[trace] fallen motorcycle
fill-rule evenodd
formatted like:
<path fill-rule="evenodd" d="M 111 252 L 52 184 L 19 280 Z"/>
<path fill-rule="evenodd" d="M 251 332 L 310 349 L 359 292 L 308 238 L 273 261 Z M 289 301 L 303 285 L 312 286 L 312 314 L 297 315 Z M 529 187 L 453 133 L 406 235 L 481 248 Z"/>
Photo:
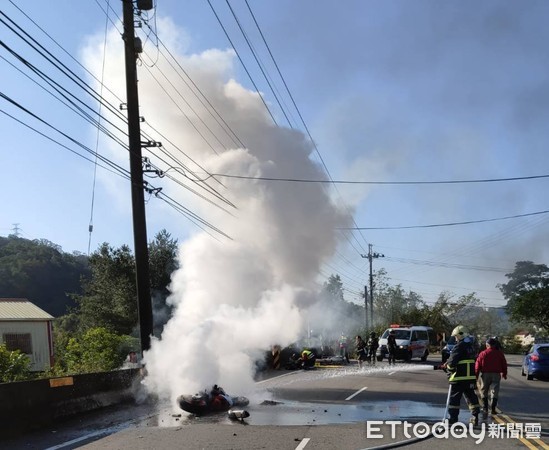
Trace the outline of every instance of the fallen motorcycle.
<path fill-rule="evenodd" d="M 212 413 L 229 411 L 235 407 L 241 407 L 249 404 L 249 400 L 245 397 L 239 396 L 233 397 L 221 394 L 215 395 L 211 395 L 205 391 L 200 393 L 192 395 L 182 395 L 177 398 L 177 402 L 182 410 L 199 416 Z"/>

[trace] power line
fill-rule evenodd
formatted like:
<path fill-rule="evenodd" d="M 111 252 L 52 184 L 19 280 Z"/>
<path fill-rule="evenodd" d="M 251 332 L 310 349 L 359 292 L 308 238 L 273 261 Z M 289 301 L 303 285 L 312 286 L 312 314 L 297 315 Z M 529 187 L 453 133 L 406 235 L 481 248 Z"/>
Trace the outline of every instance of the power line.
<path fill-rule="evenodd" d="M 260 91 L 257 86 L 244 62 L 232 41 L 226 29 L 217 13 L 210 0 L 206 0 L 211 8 L 214 14 L 225 34 L 234 51 L 241 63 L 243 67 L 259 96 L 262 102 L 274 123 L 278 128 L 278 124 L 274 116 L 268 106 Z"/>
<path fill-rule="evenodd" d="M 25 59 L 2 42 L 1 45 L 23 64 L 56 90 L 65 100 L 63 100 L 2 57 L 8 63 L 59 101 L 82 117 L 127 150 L 127 145 L 103 126 L 100 119 L 111 125 L 123 135 L 127 135 L 127 132 L 118 127 L 89 106 Z M 126 118 L 115 108 L 105 101 L 101 93 L 95 91 L 55 56 L 38 43 L 33 37 L 6 15 L 1 14 L 30 39 L 24 38 L 21 33 L 16 31 L 0 19 L 15 34 L 66 76 L 74 82 L 87 93 L 97 100 L 100 106 L 104 105 L 107 109 L 122 121 L 127 124 Z M 108 90 L 104 83 L 92 74 L 75 59 L 58 43 L 35 22 L 19 8 L 18 8 L 28 19 L 52 40 L 66 53 L 94 78 L 101 85 L 101 90 L 104 88 Z M 187 176 L 187 180 L 197 184 L 211 194 L 233 206 L 232 204 L 214 189 L 204 183 L 198 183 Z M 84 110 L 83 107 L 98 115 L 97 120 Z M 192 171 L 170 155 L 169 156 L 184 167 L 187 172 L 192 173 Z M 72 97 L 83 106 L 78 105 L 68 96 Z M 200 196 L 197 192 L 191 189 L 195 194 Z M 117 96 L 109 90 L 117 99 Z M 167 178 L 174 179 L 172 176 Z M 181 182 L 177 181 L 182 186 Z M 200 165 L 196 164 L 202 169 Z"/>
<path fill-rule="evenodd" d="M 529 176 L 501 178 L 476 179 L 456 180 L 415 181 L 374 181 L 352 180 L 327 180 L 272 177 L 250 176 L 231 174 L 214 173 L 209 176 L 249 180 L 274 181 L 282 182 L 305 183 L 334 184 L 372 185 L 415 185 L 460 184 L 483 183 L 501 182 L 540 179 L 549 178 L 549 174 Z"/>
<path fill-rule="evenodd" d="M 427 228 L 442 227 L 462 225 L 481 223 L 505 220 L 526 217 L 543 214 L 549 213 L 549 210 L 544 210 L 535 212 L 502 217 L 496 218 L 475 220 L 459 222 L 454 222 L 438 224 L 408 226 L 386 227 L 363 227 L 337 228 L 343 230 L 351 230 L 355 229 L 360 230 L 387 230 L 410 229 Z"/>
<path fill-rule="evenodd" d="M 486 271 L 501 272 L 505 273 L 511 271 L 509 269 L 493 267 L 474 265 L 470 265 L 451 263 L 446 263 L 435 261 L 421 260 L 402 258 L 392 257 L 388 256 L 386 259 L 393 262 L 405 263 L 438 267 L 464 269 Z"/>
<path fill-rule="evenodd" d="M 94 208 L 95 202 L 95 195 L 97 172 L 97 166 L 100 131 L 99 126 L 97 129 L 95 151 L 96 155 L 93 174 L 92 190 L 90 210 L 90 218 L 88 230 L 89 234 L 88 243 L 88 257 L 90 252 L 93 229 Z M 103 84 L 105 68 L 108 31 L 109 15 L 105 21 L 104 36 L 103 55 L 102 64 L 100 90 L 99 94 L 102 99 L 103 97 Z M 98 110 L 98 124 L 100 124 L 102 103 L 99 103 Z"/>
<path fill-rule="evenodd" d="M 294 106 L 297 112 L 309 139 L 316 152 L 325 172 L 331 181 L 332 177 L 316 144 L 313 139 L 311 134 L 295 101 L 279 69 L 256 19 L 248 3 L 247 5 L 256 25 L 266 46 L 269 50 L 269 53 L 274 62 L 279 74 L 282 79 Z M 241 57 L 230 38 L 227 31 L 222 22 L 219 16 L 215 10 L 210 0 L 207 1 L 235 52 L 263 103 L 267 109 L 276 126 L 278 125 L 259 90 L 256 85 Z M 344 202 L 342 202 L 352 222 L 358 227 L 352 213 Z M 360 255 L 360 251 L 355 248 L 348 236 L 344 232 L 344 237 Z M 351 235 L 360 248 L 365 249 L 352 232 Z M 342 197 L 338 190 L 336 185 L 333 186 L 342 200 Z M 358 230 L 365 242 L 367 242 L 362 233 Z M 292 128 L 291 124 L 286 114 L 284 114 L 290 124 L 291 129 Z M 282 106 L 279 101 L 280 108 L 282 108 Z M 258 63 L 261 69 L 261 64 Z"/>
<path fill-rule="evenodd" d="M 248 45 L 255 60 L 269 87 L 283 114 L 287 121 L 289 126 L 293 129 L 291 122 L 285 110 L 282 105 L 280 100 L 264 69 L 255 50 L 241 24 L 236 14 L 233 9 L 228 0 L 225 0 L 245 40 Z"/>
<path fill-rule="evenodd" d="M 146 21 L 143 22 L 152 32 L 155 35 L 158 42 L 166 51 L 171 58 L 171 60 L 161 51 L 159 52 L 187 87 L 194 95 L 204 108 L 218 124 L 220 128 L 224 131 L 234 144 L 239 145 L 244 149 L 246 146 L 234 131 L 223 118 L 218 111 L 202 91 L 178 60 L 165 45 L 158 35 L 152 29 Z M 188 82 L 179 72 L 182 72 L 190 82 L 192 87 Z M 174 61 L 177 67 L 173 65 L 171 61 L 172 59 Z"/>
<path fill-rule="evenodd" d="M 0 92 L 0 98 L 4 99 L 24 112 L 37 120 L 41 123 L 52 129 L 67 139 L 94 156 L 97 154 L 93 150 L 68 135 L 30 111 L 6 95 L 2 92 Z M 129 177 L 128 171 L 122 168 L 122 167 L 111 161 L 107 158 L 99 155 L 99 158 L 105 163 L 110 166 L 120 174 L 125 177 Z M 18 119 L 2 110 L 0 110 L 1 112 L 20 123 L 56 143 L 58 142 L 41 132 L 35 129 Z M 83 158 L 93 163 L 94 161 L 71 149 L 64 145 L 60 144 L 63 147 Z"/>

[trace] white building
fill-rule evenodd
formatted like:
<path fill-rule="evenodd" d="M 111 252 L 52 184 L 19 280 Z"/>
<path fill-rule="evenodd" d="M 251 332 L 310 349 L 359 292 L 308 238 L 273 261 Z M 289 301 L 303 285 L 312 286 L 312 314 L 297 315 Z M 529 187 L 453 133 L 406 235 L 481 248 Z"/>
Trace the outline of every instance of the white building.
<path fill-rule="evenodd" d="M 31 371 L 43 371 L 49 369 L 53 364 L 53 334 L 52 325 L 53 317 L 26 299 L 22 298 L 0 298 L 0 344 L 5 344 L 8 350 L 20 350 L 29 356 L 32 362 Z"/>

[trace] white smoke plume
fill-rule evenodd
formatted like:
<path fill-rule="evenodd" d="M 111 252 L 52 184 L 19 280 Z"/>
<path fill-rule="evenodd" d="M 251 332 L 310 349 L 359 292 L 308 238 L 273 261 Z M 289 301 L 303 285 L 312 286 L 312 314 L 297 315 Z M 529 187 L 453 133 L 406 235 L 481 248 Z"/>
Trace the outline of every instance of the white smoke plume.
<path fill-rule="evenodd" d="M 253 383 L 254 363 L 276 344 L 284 346 L 296 340 L 305 330 L 304 314 L 308 306 L 314 303 L 319 287 L 315 281 L 322 263 L 332 255 L 337 245 L 336 228 L 346 226 L 348 210 L 341 211 L 331 200 L 328 192 L 321 184 L 298 184 L 219 178 L 224 186 L 215 186 L 238 207 L 229 214 L 188 194 L 173 184 L 165 184 L 164 191 L 195 211 L 229 235 L 233 240 L 198 232 L 180 246 L 179 254 L 180 270 L 173 274 L 170 300 L 175 314 L 166 326 L 160 339 L 153 340 L 151 348 L 144 356 L 147 372 L 146 386 L 152 391 L 171 400 L 184 393 L 189 394 L 218 383 L 230 393 L 248 393 Z M 151 77 L 145 67 L 139 68 L 140 107 L 143 114 L 174 142 L 209 172 L 269 177 L 274 176 L 325 179 L 323 172 L 311 158 L 313 147 L 301 132 L 275 126 L 266 111 L 258 94 L 247 89 L 232 78 L 234 55 L 231 51 L 208 50 L 200 54 L 187 55 L 184 48 L 175 56 L 245 145 L 215 146 L 215 151 L 198 134 L 181 112 L 181 107 L 194 123 L 199 124 L 193 112 L 182 102 L 176 107 Z M 123 56 L 119 35 L 113 32 L 107 67 L 108 77 L 123 93 L 124 79 L 119 69 Z M 187 86 L 174 73 L 173 69 L 160 58 L 150 70 L 160 79 L 163 72 L 177 87 L 177 93 L 164 83 L 174 99 L 180 94 L 191 101 L 192 97 Z M 163 42 L 176 42 L 179 32 L 169 20 L 159 20 Z M 91 67 L 99 67 L 99 46 L 91 44 L 85 53 Z M 215 125 L 202 106 L 194 101 L 195 111 L 214 129 Z M 227 141 L 220 129 L 216 128 L 220 140 Z"/>

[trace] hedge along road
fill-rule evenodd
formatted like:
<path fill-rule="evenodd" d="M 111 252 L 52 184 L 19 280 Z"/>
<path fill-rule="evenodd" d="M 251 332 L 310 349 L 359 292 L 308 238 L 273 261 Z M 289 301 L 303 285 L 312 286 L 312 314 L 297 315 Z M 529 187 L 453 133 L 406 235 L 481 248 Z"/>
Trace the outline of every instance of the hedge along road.
<path fill-rule="evenodd" d="M 371 424 L 391 420 L 432 423 L 442 419 L 448 386 L 444 372 L 431 370 L 435 359 L 427 363 L 400 364 L 389 366 L 383 362 L 359 372 L 355 365 L 337 369 L 320 369 L 309 371 L 267 373 L 268 379 L 259 382 L 248 409 L 251 415 L 244 423 L 230 421 L 226 414 L 195 418 L 185 416 L 165 405 L 146 404 L 113 408 L 71 420 L 56 430 L 47 430 L 7 442 L 6 448 L 48 448 L 52 449 L 73 448 L 105 449 L 196 448 L 242 448 L 305 449 L 318 448 L 359 449 L 406 443 L 423 448 L 461 448 L 475 444 L 471 436 L 465 439 L 408 439 L 399 427 L 392 439 L 388 425 L 380 425 L 379 431 L 368 429 L 367 422 Z M 502 381 L 500 405 L 506 415 L 499 417 L 500 422 L 540 423 L 545 433 L 548 429 L 549 419 L 546 406 L 549 400 L 549 382 L 528 381 L 519 374 L 521 357 L 510 355 L 508 359 L 510 366 L 508 381 Z M 500 449 L 534 446 L 528 448 L 543 448 L 545 437 L 544 433 L 539 440 L 485 438 L 483 445 Z M 470 416 L 463 403 L 459 419 L 466 420 Z"/>

